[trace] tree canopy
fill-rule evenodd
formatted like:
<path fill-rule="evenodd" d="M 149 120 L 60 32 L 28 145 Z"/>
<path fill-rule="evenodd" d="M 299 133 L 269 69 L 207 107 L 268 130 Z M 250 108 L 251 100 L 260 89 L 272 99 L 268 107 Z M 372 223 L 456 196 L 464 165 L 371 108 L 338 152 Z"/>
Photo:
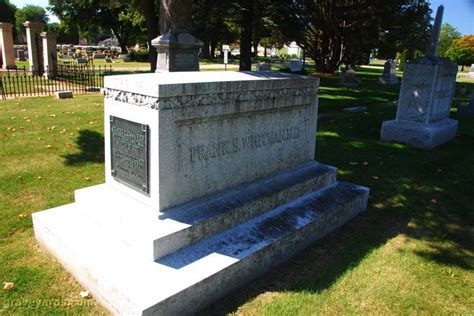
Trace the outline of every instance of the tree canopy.
<path fill-rule="evenodd" d="M 26 5 L 22 8 L 17 9 L 15 16 L 16 20 L 16 25 L 17 31 L 21 34 L 23 34 L 25 29 L 23 23 L 27 21 L 31 21 L 40 22 L 45 25 L 48 23 L 48 19 L 46 11 L 43 7 L 34 5 Z"/>
<path fill-rule="evenodd" d="M 440 34 L 437 53 L 439 56 L 446 57 L 446 53 L 449 48 L 452 44 L 454 40 L 461 38 L 461 34 L 456 28 L 451 25 L 447 23 L 442 25 L 440 32 Z"/>
<path fill-rule="evenodd" d="M 465 65 L 469 65 L 474 63 L 474 35 L 466 35 L 459 39 L 454 40 L 451 45 L 447 50 L 445 54 L 446 57 L 456 63 L 463 66 Z"/>
<path fill-rule="evenodd" d="M 204 42 L 203 57 L 213 57 L 215 51 L 221 44 L 240 44 L 240 70 L 249 70 L 251 65 L 252 47 L 256 48 L 258 44 L 281 47 L 285 43 L 295 41 L 316 64 L 317 70 L 323 72 L 334 72 L 341 64 L 352 65 L 367 61 L 370 53 L 374 49 L 378 47 L 380 56 L 393 58 L 398 53 L 405 52 L 407 59 L 411 59 L 426 48 L 430 33 L 431 11 L 427 0 L 393 0 L 389 1 L 377 0 L 224 0 L 218 1 L 204 0 L 184 1 L 187 11 L 192 4 L 192 17 L 189 25 L 193 29 L 192 34 Z M 50 0 L 51 10 L 61 18 L 60 28 L 66 29 L 75 24 L 82 34 L 92 38 L 98 33 L 112 32 L 119 42 L 123 52 L 127 52 L 127 46 L 139 42 L 147 42 L 150 49 L 151 70 L 155 70 L 156 52 L 149 42 L 160 34 L 159 24 L 163 25 L 161 32 L 166 32 L 166 13 L 173 0 L 134 0 L 130 1 L 118 0 L 109 1 L 97 0 Z"/>
<path fill-rule="evenodd" d="M 16 22 L 15 15 L 15 14 L 17 10 L 16 6 L 12 4 L 9 0 L 0 0 L 0 22 L 5 22 L 12 23 L 14 26 Z"/>

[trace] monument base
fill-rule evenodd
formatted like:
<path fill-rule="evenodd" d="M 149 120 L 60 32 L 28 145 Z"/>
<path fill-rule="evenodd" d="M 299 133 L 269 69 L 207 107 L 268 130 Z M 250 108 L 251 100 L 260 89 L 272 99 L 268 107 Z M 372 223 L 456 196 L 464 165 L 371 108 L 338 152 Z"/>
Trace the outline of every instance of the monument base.
<path fill-rule="evenodd" d="M 458 125 L 458 121 L 450 119 L 443 119 L 432 123 L 424 124 L 401 120 L 392 120 L 383 122 L 381 133 L 381 141 L 395 141 L 405 143 L 414 147 L 426 149 L 431 149 L 452 139 L 456 136 Z"/>
<path fill-rule="evenodd" d="M 114 313 L 121 314 L 145 315 L 189 314 L 199 310 L 302 250 L 313 242 L 339 227 L 366 209 L 369 192 L 368 188 L 336 181 L 336 169 L 316 162 L 309 162 L 288 170 L 277 173 L 174 208 L 158 212 L 117 189 L 105 184 L 76 191 L 76 203 L 32 214 L 36 238 L 65 266 L 84 287 L 91 291 L 96 299 Z"/>
<path fill-rule="evenodd" d="M 380 77 L 378 80 L 380 84 L 389 85 L 395 85 L 399 83 L 399 81 L 398 77 L 394 76 L 396 77 Z"/>

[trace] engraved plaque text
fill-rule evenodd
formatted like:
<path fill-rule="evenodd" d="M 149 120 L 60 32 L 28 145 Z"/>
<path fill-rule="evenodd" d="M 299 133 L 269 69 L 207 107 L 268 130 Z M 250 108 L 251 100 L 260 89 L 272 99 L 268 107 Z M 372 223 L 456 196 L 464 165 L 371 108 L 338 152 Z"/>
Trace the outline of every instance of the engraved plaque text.
<path fill-rule="evenodd" d="M 149 194 L 149 180 L 148 161 L 149 157 L 148 142 L 148 126 L 116 117 L 110 115 L 111 162 L 111 168 L 112 176 L 118 181 L 136 190 L 145 194 Z"/>

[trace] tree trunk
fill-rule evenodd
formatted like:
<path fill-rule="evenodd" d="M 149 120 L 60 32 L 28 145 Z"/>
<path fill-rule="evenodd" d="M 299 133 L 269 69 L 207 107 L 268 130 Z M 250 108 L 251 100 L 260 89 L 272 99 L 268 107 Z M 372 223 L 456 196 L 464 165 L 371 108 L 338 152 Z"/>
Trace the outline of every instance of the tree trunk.
<path fill-rule="evenodd" d="M 217 44 L 215 41 L 213 41 L 211 42 L 210 51 L 210 58 L 214 58 L 215 56 L 215 52 Z"/>
<path fill-rule="evenodd" d="M 258 43 L 259 42 L 255 41 L 253 43 L 253 56 L 256 57 L 258 56 Z"/>
<path fill-rule="evenodd" d="M 127 54 L 128 52 L 128 51 L 124 37 L 122 37 L 120 33 L 117 29 L 113 28 L 112 29 L 112 33 L 114 34 L 118 41 L 121 49 L 121 53 L 123 54 Z"/>
<path fill-rule="evenodd" d="M 264 46 L 264 57 L 267 57 L 267 46 Z"/>
<path fill-rule="evenodd" d="M 243 10 L 242 11 L 241 23 L 240 50 L 240 54 L 239 71 L 251 71 L 251 60 L 252 55 L 251 51 L 252 45 L 252 27 L 253 21 L 252 2 L 251 0 L 247 0 Z"/>
<path fill-rule="evenodd" d="M 145 18 L 146 28 L 146 32 L 149 50 L 150 68 L 151 72 L 154 72 L 156 69 L 157 57 L 157 53 L 155 48 L 151 44 L 152 40 L 159 35 L 159 25 L 158 20 L 156 14 L 154 0 L 141 0 L 141 7 Z"/>
<path fill-rule="evenodd" d="M 201 57 L 205 59 L 209 59 L 210 57 L 210 52 L 209 45 L 210 47 L 209 41 L 204 41 L 203 46 L 201 52 Z"/>

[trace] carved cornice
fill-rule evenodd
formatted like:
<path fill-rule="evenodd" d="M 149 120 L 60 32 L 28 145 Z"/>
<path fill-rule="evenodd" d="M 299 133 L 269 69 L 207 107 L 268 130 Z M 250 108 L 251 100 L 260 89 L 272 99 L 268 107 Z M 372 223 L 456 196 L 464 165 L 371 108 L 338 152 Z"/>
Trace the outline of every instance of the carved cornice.
<path fill-rule="evenodd" d="M 156 97 L 148 96 L 130 92 L 118 90 L 106 88 L 105 91 L 105 98 L 111 99 L 117 101 L 122 102 L 133 105 L 146 107 L 152 109 L 157 109 L 158 103 L 158 98 Z"/>
<path fill-rule="evenodd" d="M 237 102 L 247 102 L 274 99 L 302 97 L 311 97 L 317 95 L 318 89 L 313 86 L 307 86 L 305 87 L 297 87 L 273 89 L 234 91 L 229 91 L 214 93 L 157 97 L 148 96 L 135 93 L 107 88 L 105 91 L 106 98 L 138 106 L 143 106 L 152 109 L 165 110 L 204 106 L 226 103 L 227 104 Z"/>

